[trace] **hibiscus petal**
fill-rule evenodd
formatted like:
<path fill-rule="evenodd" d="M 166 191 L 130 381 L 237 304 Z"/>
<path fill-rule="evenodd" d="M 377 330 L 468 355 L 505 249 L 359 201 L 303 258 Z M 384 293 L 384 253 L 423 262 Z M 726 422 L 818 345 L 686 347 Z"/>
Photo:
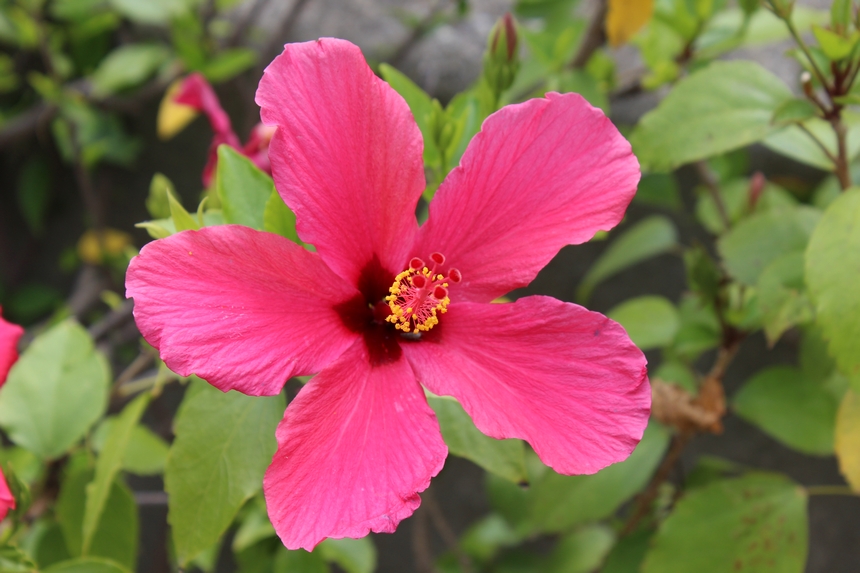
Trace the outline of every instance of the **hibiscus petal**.
<path fill-rule="evenodd" d="M 365 344 L 359 342 L 307 384 L 289 406 L 277 431 L 278 449 L 263 481 L 269 516 L 283 543 L 290 549 L 304 548 L 310 550 L 324 538 L 362 537 L 370 532 L 393 532 L 400 521 L 411 515 L 420 504 L 418 493 L 426 489 L 430 481 L 442 468 L 447 452 L 437 421 L 408 363 L 404 360 L 387 361 L 372 365 Z"/>
<path fill-rule="evenodd" d="M 638 164 L 629 144 L 600 110 L 590 106 L 579 94 L 549 94 L 543 98 L 505 107 L 488 118 L 465 152 L 460 165 L 448 175 L 430 205 L 428 221 L 421 229 L 411 255 L 425 257 L 436 250 L 447 256 L 447 264 L 462 271 L 463 281 L 451 287 L 451 300 L 487 302 L 512 290 L 527 285 L 563 246 L 587 241 L 599 230 L 609 230 L 620 221 L 635 192 L 640 173 Z"/>
<path fill-rule="evenodd" d="M 9 371 L 18 358 L 17 346 L 18 342 L 24 331 L 21 326 L 5 321 L 0 315 L 0 386 L 5 382 Z M 3 307 L 0 307 L 1 312 Z"/>
<path fill-rule="evenodd" d="M 264 124 L 278 126 L 271 142 L 269 152 L 274 179 L 280 195 L 296 214 L 298 232 L 303 241 L 313 244 L 330 267 L 356 285 L 361 272 L 376 256 L 384 268 L 394 274 L 403 270 L 416 230 L 415 207 L 425 185 L 422 156 L 423 145 L 420 132 L 406 103 L 388 84 L 376 77 L 367 65 L 358 47 L 346 41 L 326 38 L 314 42 L 291 44 L 267 67 L 256 95 Z"/>
<path fill-rule="evenodd" d="M 184 232 L 147 244 L 130 264 L 126 280 L 127 296 L 135 300 L 134 312 L 138 327 L 146 340 L 156 348 L 169 368 L 183 376 L 195 373 L 223 391 L 234 389 L 249 395 L 275 395 L 290 377 L 317 372 L 342 353 L 360 336 L 346 327 L 333 307 L 358 295 L 356 291 L 328 268 L 318 256 L 279 236 L 236 225 L 225 225 Z"/>
<path fill-rule="evenodd" d="M 620 325 L 597 313 L 549 297 L 531 296 L 509 304 L 453 303 L 438 325 L 418 341 L 402 345 L 419 381 L 432 392 L 457 398 L 482 432 L 494 437 L 527 439 L 543 462 L 563 474 L 590 474 L 627 457 L 639 442 L 647 424 L 651 398 L 644 357 Z"/>
<path fill-rule="evenodd" d="M 10 509 L 16 509 L 16 501 L 7 483 L 5 476 L 0 469 L 0 520 L 4 519 Z"/>

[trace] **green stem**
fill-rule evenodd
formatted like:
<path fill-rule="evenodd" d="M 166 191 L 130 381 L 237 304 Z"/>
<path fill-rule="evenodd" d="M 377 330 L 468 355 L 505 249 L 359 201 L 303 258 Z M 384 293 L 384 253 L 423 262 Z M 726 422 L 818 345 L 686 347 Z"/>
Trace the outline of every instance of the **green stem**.
<path fill-rule="evenodd" d="M 809 61 L 811 67 L 821 84 L 830 95 L 830 87 L 825 76 L 818 66 L 809 49 L 796 29 L 791 21 L 790 16 L 782 18 L 788 28 L 790 33 Z"/>

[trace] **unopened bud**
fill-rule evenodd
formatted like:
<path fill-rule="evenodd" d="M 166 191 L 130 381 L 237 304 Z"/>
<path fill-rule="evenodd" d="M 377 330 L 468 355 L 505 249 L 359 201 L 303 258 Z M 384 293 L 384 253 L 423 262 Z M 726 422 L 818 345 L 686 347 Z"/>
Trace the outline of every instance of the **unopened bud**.
<path fill-rule="evenodd" d="M 484 75 L 492 90 L 498 95 L 511 86 L 514 80 L 519 65 L 518 50 L 518 39 L 515 19 L 510 13 L 507 13 L 495 23 L 490 33 L 484 59 Z"/>
<path fill-rule="evenodd" d="M 764 190 L 767 181 L 764 175 L 759 170 L 751 177 L 748 196 L 750 209 L 754 209 Z"/>
<path fill-rule="evenodd" d="M 790 18 L 792 13 L 795 1 L 793 0 L 767 0 L 767 3 L 776 15 L 781 19 L 786 20 Z"/>

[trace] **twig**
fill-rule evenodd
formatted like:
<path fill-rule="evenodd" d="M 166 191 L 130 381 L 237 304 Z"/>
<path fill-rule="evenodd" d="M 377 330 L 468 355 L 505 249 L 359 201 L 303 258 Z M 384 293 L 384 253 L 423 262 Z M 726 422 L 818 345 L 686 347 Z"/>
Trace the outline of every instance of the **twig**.
<path fill-rule="evenodd" d="M 833 162 L 834 166 L 837 164 L 838 160 L 833 154 L 818 137 L 814 134 L 802 123 L 795 124 L 822 150 L 829 160 Z"/>
<path fill-rule="evenodd" d="M 115 392 L 121 389 L 136 376 L 148 368 L 153 363 L 155 356 L 153 352 L 143 349 L 135 359 L 116 379 L 113 386 Z"/>
<path fill-rule="evenodd" d="M 166 492 L 162 491 L 137 491 L 133 493 L 135 502 L 139 506 L 163 506 L 168 504 L 168 496 Z"/>
<path fill-rule="evenodd" d="M 133 300 L 128 299 L 120 306 L 109 313 L 104 317 L 89 328 L 89 334 L 95 339 L 101 338 L 110 331 L 124 323 L 132 317 L 134 305 Z"/>
<path fill-rule="evenodd" d="M 394 67 L 399 67 L 403 60 L 418 42 L 432 27 L 437 17 L 451 0 L 438 0 L 435 4 L 418 24 L 414 26 L 408 36 L 393 50 L 392 54 L 387 60 L 390 65 Z"/>
<path fill-rule="evenodd" d="M 456 555 L 458 562 L 463 573 L 471 573 L 473 570 L 472 562 L 468 555 L 462 551 L 456 534 L 448 523 L 440 507 L 431 492 L 428 490 L 424 492 L 422 501 L 426 508 L 436 530 L 445 542 L 450 550 Z"/>
<path fill-rule="evenodd" d="M 608 8 L 608 2 L 605 0 L 598 0 L 598 5 L 590 21 L 587 29 L 584 34 L 578 50 L 568 66 L 572 69 L 581 69 L 586 65 L 596 50 L 605 43 L 606 39 L 604 24 Z"/>
<path fill-rule="evenodd" d="M 291 30 L 303 12 L 310 0 L 295 0 L 291 8 L 282 17 L 281 21 L 275 24 L 274 29 L 278 32 L 272 34 L 269 39 L 260 51 L 260 68 L 266 65 L 281 51 L 285 38 L 288 38 Z"/>
<path fill-rule="evenodd" d="M 703 159 L 694 163 L 694 166 L 703 184 L 705 185 L 715 204 L 719 215 L 724 225 L 725 229 L 729 229 L 731 225 L 731 221 L 727 209 L 720 192 L 719 183 L 710 168 Z"/>
<path fill-rule="evenodd" d="M 838 155 L 835 161 L 835 172 L 840 183 L 841 189 L 844 191 L 852 186 L 852 181 L 849 167 L 847 147 L 847 130 L 841 119 L 841 114 L 837 108 L 835 117 L 831 121 L 831 125 L 836 135 Z"/>
<path fill-rule="evenodd" d="M 228 47 L 234 47 L 240 44 L 244 34 L 260 13 L 269 3 L 269 0 L 254 0 L 250 7 L 246 10 L 242 16 L 235 25 L 234 30 L 225 44 Z"/>
<path fill-rule="evenodd" d="M 682 431 L 675 436 L 671 447 L 669 451 L 644 491 L 637 497 L 633 512 L 621 530 L 620 536 L 625 536 L 634 532 L 643 518 L 647 515 L 654 501 L 658 496 L 660 487 L 668 478 L 673 468 L 679 459 L 684 449 L 694 434 L 689 431 Z"/>
<path fill-rule="evenodd" d="M 436 573 L 429 543 L 429 533 L 427 525 L 428 518 L 426 506 L 420 506 L 413 515 L 412 524 L 412 546 L 415 562 L 415 568 L 418 573 Z"/>

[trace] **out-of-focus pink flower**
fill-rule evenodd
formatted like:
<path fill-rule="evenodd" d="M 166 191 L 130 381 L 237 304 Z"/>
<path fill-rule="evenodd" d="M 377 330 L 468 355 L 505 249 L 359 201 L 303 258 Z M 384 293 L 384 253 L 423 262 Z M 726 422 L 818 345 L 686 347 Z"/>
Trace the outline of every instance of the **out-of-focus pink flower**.
<path fill-rule="evenodd" d="M 19 340 L 23 333 L 23 328 L 18 325 L 8 322 L 0 316 L 0 387 L 5 383 L 9 371 L 18 358 L 18 354 L 17 347 Z M 0 307 L 0 313 L 2 313 L 2 307 Z"/>
<path fill-rule="evenodd" d="M 227 144 L 252 160 L 257 167 L 271 174 L 271 167 L 268 155 L 268 146 L 275 128 L 259 124 L 254 127 L 247 143 L 243 147 L 232 127 L 229 117 L 221 106 L 216 93 L 212 87 L 200 73 L 194 73 L 185 78 L 173 99 L 177 103 L 185 105 L 202 112 L 207 116 L 214 133 L 213 139 L 210 145 L 208 159 L 202 175 L 204 186 L 209 186 L 217 164 L 217 148 L 223 144 Z"/>
<path fill-rule="evenodd" d="M 170 368 L 183 376 L 194 372 L 225 392 L 233 388 L 250 395 L 277 395 L 289 377 L 317 373 L 290 405 L 277 431 L 278 449 L 263 481 L 269 516 L 287 548 L 312 548 L 325 537 L 361 537 L 370 531 L 390 532 L 421 503 L 418 495 L 441 469 L 448 451 L 422 388 L 459 399 L 480 430 L 495 438 L 525 438 L 544 462 L 563 474 L 590 474 L 627 457 L 642 437 L 651 405 L 645 358 L 617 323 L 577 305 L 542 296 L 528 296 L 508 304 L 490 304 L 495 298 L 528 284 L 564 245 L 581 243 L 618 224 L 633 196 L 640 174 L 629 144 L 602 113 L 576 94 L 555 94 L 504 108 L 488 118 L 433 199 L 427 223 L 419 228 L 414 214 L 425 185 L 421 135 L 404 99 L 370 71 L 358 47 L 338 39 L 290 45 L 268 66 L 257 93 L 264 124 L 276 126 L 269 155 L 278 192 L 296 214 L 298 235 L 317 249 L 312 253 L 280 236 L 230 224 L 183 232 L 147 245 L 129 265 L 126 294 L 134 298 L 137 326 Z"/>
<path fill-rule="evenodd" d="M 0 521 L 5 518 L 9 511 L 16 508 L 16 500 L 12 494 L 2 470 L 0 470 Z"/>

